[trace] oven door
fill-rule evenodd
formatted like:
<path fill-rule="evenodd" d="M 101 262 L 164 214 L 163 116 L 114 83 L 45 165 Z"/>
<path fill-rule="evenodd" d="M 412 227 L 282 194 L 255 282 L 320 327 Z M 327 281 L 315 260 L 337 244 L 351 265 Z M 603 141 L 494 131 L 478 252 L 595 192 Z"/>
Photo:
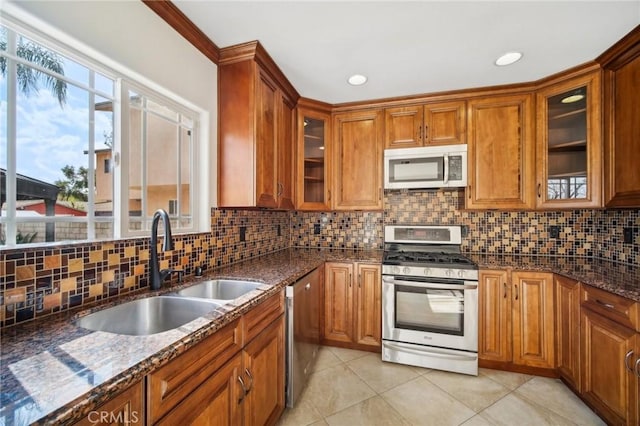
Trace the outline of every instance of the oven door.
<path fill-rule="evenodd" d="M 447 280 L 423 278 L 417 279 L 407 277 L 389 276 L 384 275 L 383 279 L 382 310 L 382 329 L 383 339 L 398 342 L 410 343 L 477 352 L 478 340 L 477 289 L 478 285 L 477 281 Z"/>

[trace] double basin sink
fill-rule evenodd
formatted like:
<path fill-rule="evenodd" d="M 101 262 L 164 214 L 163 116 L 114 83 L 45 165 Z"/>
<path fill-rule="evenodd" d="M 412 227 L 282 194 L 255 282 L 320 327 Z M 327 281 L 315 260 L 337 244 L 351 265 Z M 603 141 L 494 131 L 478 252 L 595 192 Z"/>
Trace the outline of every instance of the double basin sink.
<path fill-rule="evenodd" d="M 263 283 L 237 280 L 226 280 L 221 279 L 205 281 L 166 295 L 150 297 L 121 304 L 87 315 L 75 321 L 76 325 L 89 330 L 110 332 L 118 334 L 142 336 L 159 333 L 177 328 L 210 312 L 222 305 L 230 302 L 259 287 Z"/>

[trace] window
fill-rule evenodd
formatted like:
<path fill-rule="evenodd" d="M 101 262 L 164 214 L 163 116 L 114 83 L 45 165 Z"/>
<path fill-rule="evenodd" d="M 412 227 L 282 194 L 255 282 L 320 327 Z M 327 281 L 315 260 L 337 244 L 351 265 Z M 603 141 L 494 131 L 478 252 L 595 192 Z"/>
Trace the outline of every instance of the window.
<path fill-rule="evenodd" d="M 584 176 L 567 176 L 569 177 L 553 178 L 548 179 L 548 199 L 575 199 L 586 198 L 587 194 L 586 192 L 587 188 L 587 178 Z"/>
<path fill-rule="evenodd" d="M 168 211 L 169 215 L 174 216 L 178 214 L 178 201 L 176 200 L 169 200 L 169 204 Z"/>
<path fill-rule="evenodd" d="M 196 231 L 199 227 L 195 191 L 197 187 L 196 162 L 200 113 L 186 106 L 179 100 L 159 94 L 149 88 L 31 30 L 4 17 L 0 31 L 0 187 L 1 191 L 0 246 L 31 242 L 48 242 L 105 239 L 147 234 L 154 210 L 169 207 L 174 232 Z"/>
<path fill-rule="evenodd" d="M 124 102 L 122 112 L 127 119 L 123 121 L 123 156 L 128 164 L 129 173 L 126 177 L 124 198 L 128 206 L 128 214 L 123 218 L 128 232 L 149 231 L 151 226 L 151 218 L 156 210 L 169 208 L 169 213 L 172 217 L 172 229 L 192 228 L 193 197 L 194 143 L 196 116 L 188 110 L 170 101 L 149 93 L 145 93 L 141 88 L 128 83 L 123 83 L 122 88 Z"/>

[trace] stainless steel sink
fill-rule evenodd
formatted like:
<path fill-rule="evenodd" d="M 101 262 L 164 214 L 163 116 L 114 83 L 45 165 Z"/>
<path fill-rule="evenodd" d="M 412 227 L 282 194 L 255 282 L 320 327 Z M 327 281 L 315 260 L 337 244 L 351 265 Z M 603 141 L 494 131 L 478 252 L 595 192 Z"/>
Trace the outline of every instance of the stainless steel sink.
<path fill-rule="evenodd" d="M 264 284 L 257 282 L 221 279 L 205 281 L 174 293 L 180 296 L 209 299 L 214 299 L 219 301 L 226 302 L 233 300 L 257 288 Z"/>
<path fill-rule="evenodd" d="M 76 325 L 87 329 L 127 335 L 150 335 L 177 328 L 215 309 L 222 304 L 213 301 L 202 299 L 189 299 L 173 296 L 156 296 L 129 302 L 96 312 L 76 320 Z"/>

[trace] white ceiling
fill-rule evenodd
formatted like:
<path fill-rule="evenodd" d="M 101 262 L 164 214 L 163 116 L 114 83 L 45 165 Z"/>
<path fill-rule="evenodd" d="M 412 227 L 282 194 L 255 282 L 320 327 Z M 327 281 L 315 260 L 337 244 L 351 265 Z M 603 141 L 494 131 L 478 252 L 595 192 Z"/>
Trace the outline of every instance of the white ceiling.
<path fill-rule="evenodd" d="M 529 81 L 538 79 L 593 59 L 640 23 L 640 0 L 587 2 L 583 1 L 351 1 L 173 1 L 219 48 L 258 39 L 302 96 L 331 103 L 340 103 Z M 496 67 L 493 62 L 500 54 L 514 50 L 524 52 L 524 59 L 509 67 Z M 353 73 L 367 74 L 369 81 L 361 87 L 352 87 L 345 81 Z"/>

